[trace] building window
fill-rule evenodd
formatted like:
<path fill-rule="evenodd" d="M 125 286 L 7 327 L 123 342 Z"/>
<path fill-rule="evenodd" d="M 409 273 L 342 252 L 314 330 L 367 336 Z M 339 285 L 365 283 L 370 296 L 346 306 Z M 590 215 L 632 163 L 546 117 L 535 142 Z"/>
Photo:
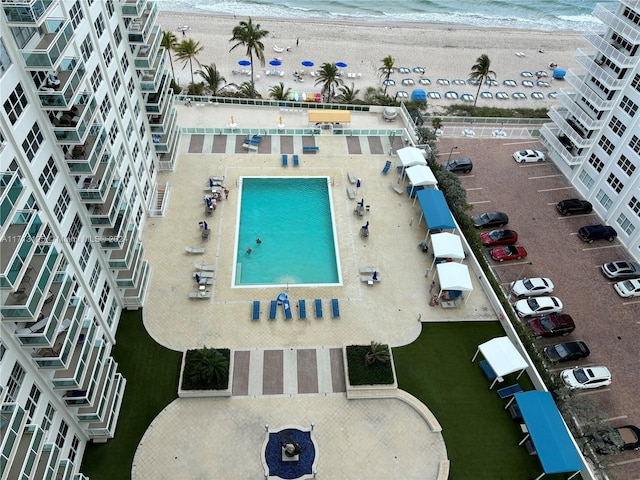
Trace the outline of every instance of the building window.
<path fill-rule="evenodd" d="M 636 104 L 626 96 L 624 96 L 622 102 L 621 101 L 620 106 L 630 117 L 634 117 L 637 111 L 638 107 L 638 105 Z"/>
<path fill-rule="evenodd" d="M 622 136 L 626 129 L 626 125 L 617 118 L 618 117 L 613 116 L 613 117 L 609 123 L 609 126 L 613 132 L 614 133 L 619 136 Z"/>
<path fill-rule="evenodd" d="M 99 306 L 102 311 L 104 311 L 107 302 L 109 298 L 110 293 L 110 289 L 109 285 L 105 284 L 99 299 Z"/>
<path fill-rule="evenodd" d="M 139 206 L 137 212 L 135 219 L 135 222 L 136 226 L 140 226 L 141 219 L 143 214 L 143 211 L 141 206 Z"/>
<path fill-rule="evenodd" d="M 139 148 L 137 144 L 135 144 L 132 153 L 132 158 L 134 162 L 137 162 L 138 160 L 139 152 Z"/>
<path fill-rule="evenodd" d="M 82 10 L 79 1 L 76 1 L 70 10 L 69 13 L 73 27 L 76 29 L 83 18 L 84 18 Z"/>
<path fill-rule="evenodd" d="M 134 114 L 136 118 L 139 116 L 140 110 L 140 106 L 137 100 L 134 106 Z"/>
<path fill-rule="evenodd" d="M 5 102 L 4 107 L 6 113 L 12 125 L 14 125 L 24 110 L 28 102 L 23 90 L 21 83 L 18 83 L 13 91 Z"/>
<path fill-rule="evenodd" d="M 628 234 L 626 235 L 631 235 L 635 229 L 635 225 L 623 214 L 621 213 L 616 220 L 616 222 L 622 229 L 624 231 Z"/>
<path fill-rule="evenodd" d="M 131 174 L 130 169 L 131 168 L 127 167 L 125 174 L 123 178 L 123 184 L 125 188 L 125 190 L 128 186 L 130 180 Z"/>
<path fill-rule="evenodd" d="M 107 0 L 106 5 L 107 10 L 110 18 L 112 17 L 114 13 L 114 9 L 113 0 Z"/>
<path fill-rule="evenodd" d="M 603 135 L 600 140 L 598 144 L 605 152 L 605 153 L 610 154 L 612 153 L 614 149 L 614 145 L 607 137 Z"/>
<path fill-rule="evenodd" d="M 104 21 L 102 15 L 100 13 L 94 22 L 94 28 L 96 32 L 98 37 L 100 37 L 104 31 Z"/>
<path fill-rule="evenodd" d="M 68 456 L 69 460 L 72 462 L 74 462 L 77 455 L 77 451 L 79 446 L 80 441 L 78 437 L 74 435 L 71 442 L 70 449 Z"/>
<path fill-rule="evenodd" d="M 2 361 L 7 350 L 6 347 L 2 341 L 0 339 L 0 362 Z"/>
<path fill-rule="evenodd" d="M 612 172 L 607 179 L 607 183 L 618 193 L 623 189 L 624 185 Z"/>
<path fill-rule="evenodd" d="M 120 117 L 122 118 L 125 116 L 127 107 L 126 102 L 126 98 L 125 100 L 124 96 L 119 105 L 119 109 Z"/>
<path fill-rule="evenodd" d="M 123 72 L 125 72 L 125 76 L 127 71 L 128 73 L 129 65 L 128 58 L 125 56 L 123 56 L 121 60 L 121 64 Z"/>
<path fill-rule="evenodd" d="M 144 173 L 144 163 L 141 162 L 141 163 L 139 166 L 137 174 L 139 182 L 140 181 L 141 181 L 143 177 Z"/>
<path fill-rule="evenodd" d="M 118 25 L 114 31 L 114 37 L 116 45 L 120 46 L 122 39 L 122 34 L 119 26 Z"/>
<path fill-rule="evenodd" d="M 109 66 L 113 58 L 113 54 L 110 44 L 109 46 L 108 44 L 103 53 L 103 57 L 107 67 Z"/>
<path fill-rule="evenodd" d="M 92 246 L 89 240 L 85 240 L 84 246 L 79 260 L 79 264 L 81 267 L 82 271 L 85 271 L 87 265 L 89 260 L 92 253 Z"/>
<path fill-rule="evenodd" d="M 640 91 L 640 74 L 636 74 L 634 77 L 634 78 L 631 83 L 631 87 L 638 91 Z"/>
<path fill-rule="evenodd" d="M 67 423 L 63 420 L 61 420 L 60 426 L 56 438 L 55 443 L 58 448 L 62 449 L 64 446 L 65 441 L 67 433 L 68 433 L 68 427 Z"/>
<path fill-rule="evenodd" d="M 596 198 L 601 205 L 607 210 L 610 208 L 613 202 L 612 201 L 604 192 L 601 188 L 597 193 Z"/>
<path fill-rule="evenodd" d="M 39 126 L 37 122 L 35 122 L 32 128 L 23 142 L 22 147 L 29 161 L 32 161 L 35 156 L 40 148 L 43 141 L 43 137 Z"/>
<path fill-rule="evenodd" d="M 112 90 L 114 93 L 114 95 L 117 95 L 117 93 L 121 86 L 121 82 L 118 74 L 116 72 L 113 77 L 111 81 Z"/>
<path fill-rule="evenodd" d="M 109 138 L 111 145 L 114 145 L 117 139 L 119 130 L 117 125 L 116 125 L 114 121 L 109 131 Z"/>
<path fill-rule="evenodd" d="M 25 409 L 28 413 L 28 419 L 33 421 L 34 414 L 41 394 L 40 390 L 34 382 L 31 388 L 27 401 L 25 405 Z"/>
<path fill-rule="evenodd" d="M 621 155 L 617 163 L 620 168 L 629 176 L 631 176 L 635 170 L 637 168 L 636 167 L 625 155 Z"/>
<path fill-rule="evenodd" d="M 5 46 L 4 42 L 2 38 L 0 38 L 0 78 L 12 63 Z"/>
<path fill-rule="evenodd" d="M 134 86 L 133 79 L 130 79 L 127 85 L 128 92 L 130 96 L 133 95 L 134 91 Z"/>
<path fill-rule="evenodd" d="M 25 376 L 25 371 L 23 367 L 16 361 L 14 365 L 8 380 L 7 385 L 6 392 L 7 390 L 5 401 L 8 403 L 16 402 L 23 381 Z"/>
<path fill-rule="evenodd" d="M 580 172 L 578 179 L 589 189 L 593 185 L 594 181 L 588 174 L 584 169 Z"/>
<path fill-rule="evenodd" d="M 56 412 L 54 407 L 49 403 L 48 402 L 47 407 L 42 421 L 41 428 L 47 432 L 50 428 L 53 422 L 55 415 Z"/>
<path fill-rule="evenodd" d="M 66 186 L 63 188 L 54 208 L 54 212 L 59 222 L 61 222 L 67 210 L 68 206 L 70 202 L 70 197 L 67 190 Z"/>
<path fill-rule="evenodd" d="M 126 134 L 127 138 L 132 138 L 133 130 L 133 123 L 131 119 L 129 119 L 126 129 Z"/>
<path fill-rule="evenodd" d="M 84 61 L 87 62 L 89 59 L 93 51 L 93 46 L 90 38 L 87 36 L 82 43 L 80 47 L 80 50 Z"/>
<path fill-rule="evenodd" d="M 55 180 L 58 170 L 55 164 L 53 157 L 50 157 L 41 174 L 39 178 L 39 182 L 45 194 L 47 194 Z"/>
<path fill-rule="evenodd" d="M 111 105 L 107 96 L 105 96 L 101 103 L 100 107 L 100 111 L 103 118 L 103 119 L 107 119 L 109 112 L 111 108 Z"/>
<path fill-rule="evenodd" d="M 143 190 L 143 194 L 145 201 L 147 200 L 150 188 L 149 183 L 148 181 L 145 181 L 145 185 Z"/>
<path fill-rule="evenodd" d="M 97 281 L 101 273 L 101 269 L 99 264 L 96 263 L 93 270 L 89 281 L 89 285 L 93 292 L 95 292 L 95 288 L 97 283 Z"/>
<path fill-rule="evenodd" d="M 93 89 L 96 91 L 98 90 L 100 85 L 102 82 L 102 76 L 101 72 L 97 66 L 96 68 L 91 76 L 90 81 Z"/>
<path fill-rule="evenodd" d="M 604 166 L 604 163 L 598 158 L 596 154 L 592 153 L 589 159 L 589 162 L 594 168 L 598 173 L 601 172 Z"/>
<path fill-rule="evenodd" d="M 629 202 L 628 204 L 630 208 L 634 211 L 639 218 L 640 218 L 640 200 L 635 196 L 633 196 Z"/>
<path fill-rule="evenodd" d="M 640 154 L 640 139 L 637 135 L 633 135 L 633 136 L 629 144 L 629 145 L 633 151 L 639 154 Z"/>
<path fill-rule="evenodd" d="M 76 214 L 73 221 L 68 233 L 68 238 L 67 240 L 70 245 L 70 248 L 74 248 L 78 240 L 82 226 L 81 220 L 77 214 Z"/>

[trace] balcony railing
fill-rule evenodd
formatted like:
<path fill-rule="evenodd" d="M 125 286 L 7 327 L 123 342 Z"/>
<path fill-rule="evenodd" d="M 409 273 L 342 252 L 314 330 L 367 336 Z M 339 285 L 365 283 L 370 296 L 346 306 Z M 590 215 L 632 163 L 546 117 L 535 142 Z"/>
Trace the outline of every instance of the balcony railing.
<path fill-rule="evenodd" d="M 152 68 L 152 63 L 154 62 L 159 49 L 162 37 L 162 32 L 160 26 L 156 25 L 152 29 L 152 33 L 148 44 L 140 45 L 134 58 L 134 64 L 137 69 L 147 69 Z"/>
<path fill-rule="evenodd" d="M 73 58 L 64 58 L 55 74 L 49 74 L 42 84 L 39 89 L 39 96 L 41 104 L 45 109 L 67 109 L 71 108 L 72 103 L 78 92 L 80 86 L 85 77 L 86 69 L 83 60 L 74 56 Z"/>
<path fill-rule="evenodd" d="M 579 151 L 576 147 L 569 144 L 565 145 L 560 141 L 559 136 L 563 135 L 561 131 L 558 128 L 550 127 L 550 124 L 545 124 L 540 130 L 542 143 L 546 146 L 549 152 L 553 152 L 563 160 L 569 166 L 579 165 L 583 163 L 584 157 L 577 153 L 573 153 Z"/>
<path fill-rule="evenodd" d="M 9 460 L 13 457 L 17 448 L 19 440 L 22 434 L 28 418 L 24 409 L 19 404 L 13 403 L 5 403 L 0 406 L 0 438 L 2 439 L 0 455 L 0 462 L 3 466 L 3 470 L 9 464 Z"/>
<path fill-rule="evenodd" d="M 0 251 L 0 287 L 16 289 L 20 282 L 24 280 L 27 275 L 28 263 L 36 247 L 43 225 L 37 210 L 19 210 L 14 215 L 10 224 L 4 229 L 2 244 Z"/>
<path fill-rule="evenodd" d="M 144 10 L 146 4 L 148 0 L 121 0 L 120 5 L 124 17 L 139 17 Z"/>
<path fill-rule="evenodd" d="M 105 154 L 98 169 L 94 175 L 85 177 L 77 187 L 79 195 L 82 201 L 86 203 L 100 203 L 106 201 L 107 192 L 114 179 L 116 167 L 116 162 L 110 154 Z"/>
<path fill-rule="evenodd" d="M 607 41 L 602 35 L 594 32 L 590 32 L 584 35 L 584 38 L 590 43 L 599 51 L 619 66 L 622 67 L 631 67 L 636 64 L 637 59 L 621 47 L 616 44 L 611 40 Z"/>
<path fill-rule="evenodd" d="M 560 102 L 565 109 L 570 113 L 588 130 L 594 130 L 599 128 L 604 124 L 603 120 L 599 120 L 594 118 L 579 106 L 574 99 L 574 96 L 570 96 L 562 93 L 559 97 Z M 551 108 L 559 109 L 555 106 Z"/>
<path fill-rule="evenodd" d="M 81 302 L 76 311 L 75 317 L 69 322 L 63 323 L 62 328 L 68 324 L 67 330 L 61 331 L 57 334 L 52 347 L 38 350 L 34 356 L 34 361 L 42 368 L 67 368 L 71 360 L 73 351 L 79 339 L 79 331 L 81 327 L 82 319 L 84 312 L 84 302 Z"/>
<path fill-rule="evenodd" d="M 81 145 L 75 145 L 71 144 L 65 145 L 66 149 L 65 159 L 71 173 L 85 173 L 90 174 L 96 171 L 99 161 L 103 158 L 107 141 L 107 133 L 103 126 L 99 124 L 94 124 L 91 128 L 83 144 Z"/>
<path fill-rule="evenodd" d="M 125 242 L 122 248 L 117 250 L 111 250 L 109 258 L 109 267 L 115 269 L 130 269 L 133 257 L 138 245 L 141 243 L 138 237 L 137 228 L 134 223 L 130 223 L 127 230 Z"/>
<path fill-rule="evenodd" d="M 596 140 L 596 135 L 589 139 L 587 136 L 587 132 L 581 129 L 574 120 L 565 118 L 566 111 L 562 111 L 556 107 L 552 107 L 548 112 L 549 117 L 556 125 L 571 141 L 577 148 L 585 148 L 594 144 Z"/>
<path fill-rule="evenodd" d="M 65 19 L 49 19 L 44 22 L 42 29 L 46 32 L 40 38 L 40 40 L 34 48 L 26 47 L 22 49 L 22 55 L 27 69 L 47 70 L 52 69 L 58 61 L 64 54 L 69 45 L 74 34 L 73 26 L 69 20 Z"/>
<path fill-rule="evenodd" d="M 88 365 L 91 365 L 92 353 L 98 353 L 98 349 L 95 345 L 97 330 L 97 325 L 91 320 L 85 319 L 72 355 L 66 369 L 58 369 L 55 373 L 52 382 L 55 388 L 78 389 L 80 388 L 84 380 Z"/>
<path fill-rule="evenodd" d="M 138 286 L 132 289 L 127 289 L 124 291 L 123 298 L 124 306 L 130 308 L 142 308 L 145 302 L 148 291 L 148 284 L 151 274 L 151 269 L 147 260 L 144 260 L 142 268 L 141 280 Z"/>
<path fill-rule="evenodd" d="M 126 385 L 126 379 L 121 374 L 117 373 L 115 376 L 114 383 L 115 383 L 112 396 L 106 409 L 107 414 L 105 420 L 101 422 L 90 423 L 87 430 L 89 437 L 93 439 L 104 439 L 113 438 L 115 431 L 125 389 Z"/>
<path fill-rule="evenodd" d="M 154 27 L 158 12 L 157 4 L 155 3 L 147 4 L 144 12 L 140 17 L 129 22 L 128 29 L 128 37 L 130 43 L 148 43 L 149 35 L 153 27 Z"/>
<path fill-rule="evenodd" d="M 35 0 L 15 1 L 8 3 L 3 3 L 3 9 L 9 26 L 34 26 L 29 24 L 37 24 L 46 17 L 47 10 L 53 3 L 57 3 L 58 0 Z"/>
<path fill-rule="evenodd" d="M 609 6 L 617 10 L 618 3 L 614 3 L 610 5 L 597 4 L 593 12 L 594 16 L 610 27 L 618 34 L 624 37 L 632 43 L 636 44 L 640 43 L 640 31 L 638 27 L 625 20 L 609 9 Z"/>
<path fill-rule="evenodd" d="M 614 105 L 614 102 L 601 97 L 596 91 L 590 88 L 588 84 L 585 83 L 585 75 L 579 76 L 572 70 L 569 70 L 565 78 L 574 90 L 592 104 L 596 109 L 603 111 L 607 111 L 612 109 Z"/>
<path fill-rule="evenodd" d="M 9 475 L 5 478 L 14 479 L 23 479 L 36 478 L 30 477 L 40 453 L 40 449 L 45 438 L 46 432 L 36 425 L 31 424 L 25 426 L 21 436 L 18 439 L 15 456 L 10 467 L 4 472 Z"/>
<path fill-rule="evenodd" d="M 95 97 L 92 93 L 85 93 L 78 96 L 77 100 L 69 111 L 65 112 L 59 111 L 52 119 L 55 134 L 59 144 L 65 144 L 69 143 L 80 144 L 84 142 L 89 134 L 92 130 L 94 117 L 97 111 L 97 104 Z"/>
<path fill-rule="evenodd" d="M 114 180 L 109 189 L 107 195 L 107 197 L 103 204 L 92 204 L 89 212 L 91 223 L 92 225 L 97 227 L 104 226 L 111 226 L 115 225 L 116 219 L 120 208 L 121 200 L 123 196 L 124 186 L 119 180 Z"/>
<path fill-rule="evenodd" d="M 8 172 L 0 174 L 0 225 L 2 226 L 6 225 L 7 219 L 13 214 L 19 198 L 24 190 L 24 187 L 18 173 L 16 172 Z"/>

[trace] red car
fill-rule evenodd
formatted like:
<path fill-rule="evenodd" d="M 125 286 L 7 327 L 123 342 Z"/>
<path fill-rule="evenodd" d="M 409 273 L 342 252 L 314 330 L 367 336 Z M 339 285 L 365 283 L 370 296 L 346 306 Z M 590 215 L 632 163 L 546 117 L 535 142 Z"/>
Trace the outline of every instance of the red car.
<path fill-rule="evenodd" d="M 565 336 L 572 332 L 575 328 L 574 322 L 571 316 L 566 314 L 553 314 L 551 315 L 530 319 L 527 324 L 531 331 L 533 336 L 537 338 L 544 337 L 556 336 L 560 335 Z"/>
<path fill-rule="evenodd" d="M 515 260 L 523 258 L 527 256 L 527 253 L 524 247 L 520 246 L 508 245 L 510 246 L 506 246 L 492 249 L 490 252 L 491 257 L 495 260 L 501 262 L 505 260 Z"/>
<path fill-rule="evenodd" d="M 486 246 L 510 245 L 516 243 L 518 239 L 518 235 L 516 231 L 505 229 L 499 229 L 487 232 L 483 232 L 480 236 L 482 244 Z"/>

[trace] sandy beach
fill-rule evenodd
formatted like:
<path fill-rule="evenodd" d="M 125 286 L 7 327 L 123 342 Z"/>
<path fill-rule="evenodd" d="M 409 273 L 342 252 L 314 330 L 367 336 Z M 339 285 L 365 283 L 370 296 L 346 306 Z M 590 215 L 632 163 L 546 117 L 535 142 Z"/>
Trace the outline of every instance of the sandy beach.
<path fill-rule="evenodd" d="M 325 62 L 343 62 L 347 64 L 342 76 L 345 84 L 360 90 L 360 99 L 368 87 L 381 86 L 380 69 L 382 58 L 391 54 L 397 67 L 424 67 L 426 73 L 392 74 L 397 84 L 388 88 L 388 93 L 393 96 L 398 91 L 405 91 L 409 94 L 416 88 L 441 93 L 443 99 L 430 101 L 430 108 L 451 102 L 443 98 L 447 91 L 475 94 L 478 88 L 470 85 L 439 85 L 437 79 L 467 79 L 472 66 L 481 54 L 488 54 L 500 85 L 480 90 L 505 93 L 524 92 L 528 99 L 516 100 L 478 99 L 478 105 L 548 107 L 556 103 L 548 94 L 566 86 L 566 82 L 552 79 L 549 64 L 553 63 L 564 69 L 579 67 L 573 58 L 576 48 L 589 48 L 581 33 L 564 31 L 552 32 L 461 27 L 450 25 L 383 24 L 360 23 L 297 22 L 270 18 L 251 18 L 270 34 L 264 40 L 266 66 L 255 65 L 256 88 L 264 97 L 268 97 L 270 87 L 280 82 L 295 92 L 314 93 L 320 90 L 310 72 Z M 225 16 L 159 11 L 159 22 L 164 30 L 172 30 L 179 40 L 190 37 L 200 42 L 204 49 L 198 57 L 201 64 L 215 64 L 228 83 L 240 84 L 250 79 L 249 75 L 237 72 L 243 69 L 237 62 L 247 58 L 245 49 L 239 46 L 230 53 L 232 30 L 243 19 Z M 537 80 L 535 72 L 547 71 L 549 87 L 526 87 L 521 85 L 523 71 L 534 72 L 533 83 Z M 190 80 L 189 68 L 174 61 L 177 80 L 184 87 Z M 282 60 L 282 66 L 273 67 L 268 64 L 274 57 Z M 519 84 L 515 87 L 501 85 L 505 79 L 515 80 Z M 530 98 L 533 91 L 541 92 L 545 99 L 537 100 Z M 300 82 L 295 80 L 294 72 L 307 71 Z M 266 75 L 273 69 L 285 72 L 283 76 Z M 305 69 L 301 61 L 313 61 L 314 67 Z M 429 78 L 431 85 L 420 85 L 419 78 Z M 415 85 L 401 85 L 404 78 L 412 79 Z M 177 27 L 186 25 L 191 28 L 183 34 Z M 283 52 L 276 52 L 274 47 L 282 48 Z"/>

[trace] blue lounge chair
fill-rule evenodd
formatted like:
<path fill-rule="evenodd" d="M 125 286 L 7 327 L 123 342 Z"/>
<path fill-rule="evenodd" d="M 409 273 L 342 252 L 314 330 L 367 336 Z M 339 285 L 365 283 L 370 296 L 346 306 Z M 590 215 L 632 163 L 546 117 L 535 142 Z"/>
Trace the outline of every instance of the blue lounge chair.
<path fill-rule="evenodd" d="M 320 299 L 315 299 L 314 303 L 315 305 L 315 317 L 318 318 L 323 318 L 322 305 L 322 303 Z"/>
<path fill-rule="evenodd" d="M 276 300 L 272 300 L 270 304 L 269 320 L 276 320 L 277 306 L 278 305 Z"/>
<path fill-rule="evenodd" d="M 292 315 L 290 302 L 288 298 L 284 300 L 283 300 L 282 304 L 284 313 L 285 320 L 289 320 L 292 319 Z"/>
<path fill-rule="evenodd" d="M 299 167 L 299 159 L 298 155 L 293 155 L 293 166 L 297 167 L 298 165 Z"/>
<path fill-rule="evenodd" d="M 388 174 L 389 170 L 391 166 L 391 161 L 387 160 L 385 165 L 381 173 L 385 175 Z"/>
<path fill-rule="evenodd" d="M 260 318 L 260 301 L 253 301 L 252 314 L 252 320 L 259 320 Z"/>
<path fill-rule="evenodd" d="M 306 303 L 304 299 L 300 299 L 298 302 L 299 312 L 299 319 L 306 319 Z"/>
<path fill-rule="evenodd" d="M 338 299 L 333 299 L 331 300 L 332 314 L 332 318 L 340 318 L 339 304 Z"/>
<path fill-rule="evenodd" d="M 287 154 L 283 154 L 282 157 L 282 165 L 283 167 L 287 167 L 288 165 L 288 158 Z"/>

